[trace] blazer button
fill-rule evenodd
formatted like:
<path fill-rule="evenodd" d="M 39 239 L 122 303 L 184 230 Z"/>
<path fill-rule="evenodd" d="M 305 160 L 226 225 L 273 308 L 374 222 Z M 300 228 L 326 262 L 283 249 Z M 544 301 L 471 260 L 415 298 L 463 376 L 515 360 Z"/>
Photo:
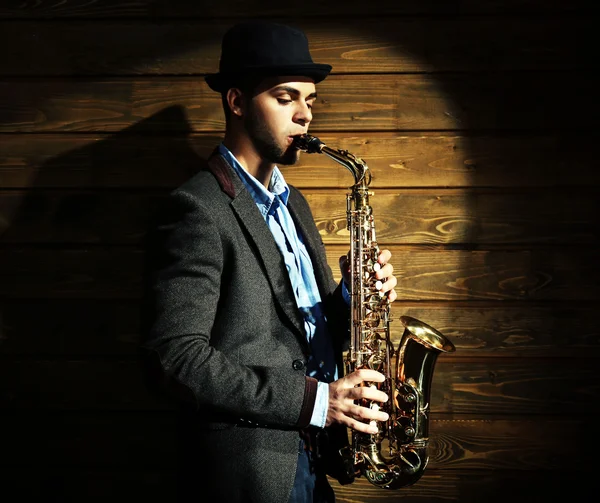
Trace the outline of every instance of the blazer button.
<path fill-rule="evenodd" d="M 293 361 L 292 365 L 294 370 L 302 370 L 304 367 L 304 363 L 302 360 L 298 359 L 297 359 Z"/>

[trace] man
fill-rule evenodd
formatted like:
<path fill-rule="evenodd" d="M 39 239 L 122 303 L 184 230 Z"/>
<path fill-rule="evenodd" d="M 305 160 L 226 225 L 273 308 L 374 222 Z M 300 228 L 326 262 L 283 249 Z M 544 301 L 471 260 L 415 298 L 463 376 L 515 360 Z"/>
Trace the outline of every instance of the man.
<path fill-rule="evenodd" d="M 386 413 L 356 405 L 355 400 L 362 398 L 384 402 L 388 396 L 374 387 L 357 386 L 364 382 L 382 382 L 383 374 L 364 369 L 343 377 L 342 352 L 348 341 L 348 293 L 344 280 L 336 285 L 326 259 L 324 247 L 305 198 L 294 188 L 287 185 L 278 166 L 295 164 L 300 152 L 292 145 L 295 137 L 307 132 L 317 94 L 315 85 L 328 75 L 332 66 L 313 63 L 303 32 L 275 23 L 250 22 L 233 26 L 223 39 L 219 72 L 205 77 L 210 88 L 221 93 L 226 119 L 226 135 L 200 172 L 170 195 L 148 249 L 148 284 L 143 356 L 153 387 L 174 398 L 180 407 L 179 500 L 202 501 L 209 495 L 229 503 L 248 501 L 265 503 L 335 501 L 326 473 L 346 483 L 353 479 L 342 468 L 339 448 L 348 442 L 347 428 L 373 433 L 372 420 L 387 420 Z M 380 254 L 382 290 L 393 302 L 396 282 L 387 249 Z M 343 276 L 348 274 L 344 256 L 340 260 Z"/>

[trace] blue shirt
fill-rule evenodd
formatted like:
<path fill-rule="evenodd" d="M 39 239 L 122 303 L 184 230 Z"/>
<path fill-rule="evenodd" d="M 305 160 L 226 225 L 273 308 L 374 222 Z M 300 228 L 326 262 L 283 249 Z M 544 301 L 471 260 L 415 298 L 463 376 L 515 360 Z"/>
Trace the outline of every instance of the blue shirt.
<path fill-rule="evenodd" d="M 311 260 L 303 241 L 302 236 L 298 233 L 287 206 L 290 191 L 279 169 L 275 167 L 267 190 L 265 186 L 243 168 L 232 153 L 221 143 L 218 150 L 234 169 L 252 196 L 271 232 L 284 259 L 298 307 L 303 316 L 307 340 L 311 348 L 306 374 L 317 379 L 318 383 L 316 400 L 310 424 L 324 428 L 328 406 L 328 383 L 337 379 L 337 370 L 331 341 L 326 324 L 326 319 L 322 311 L 322 304 Z"/>

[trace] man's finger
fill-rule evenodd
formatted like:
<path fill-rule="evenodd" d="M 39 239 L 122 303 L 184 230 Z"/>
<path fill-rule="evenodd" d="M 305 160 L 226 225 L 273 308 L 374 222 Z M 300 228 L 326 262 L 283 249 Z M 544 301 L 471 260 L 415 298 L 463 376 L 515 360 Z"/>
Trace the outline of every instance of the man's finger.
<path fill-rule="evenodd" d="M 385 249 L 383 251 L 382 249 L 378 257 L 378 262 L 383 265 L 387 263 L 390 259 L 391 257 L 391 253 L 389 250 Z"/>
<path fill-rule="evenodd" d="M 377 371 L 370 369 L 359 369 L 346 376 L 347 383 L 354 387 L 362 382 L 366 381 L 377 382 L 382 382 L 385 380 L 385 376 L 381 373 Z"/>
<path fill-rule="evenodd" d="M 378 389 L 374 386 L 363 386 L 361 387 L 356 387 L 352 388 L 349 394 L 353 400 L 358 400 L 362 399 L 381 402 L 385 403 L 388 399 L 388 395 L 384 392 Z"/>
<path fill-rule="evenodd" d="M 360 421 L 349 418 L 345 421 L 346 426 L 350 427 L 352 429 L 363 433 L 372 434 L 376 434 L 378 431 L 377 427 L 368 423 L 364 423 Z"/>

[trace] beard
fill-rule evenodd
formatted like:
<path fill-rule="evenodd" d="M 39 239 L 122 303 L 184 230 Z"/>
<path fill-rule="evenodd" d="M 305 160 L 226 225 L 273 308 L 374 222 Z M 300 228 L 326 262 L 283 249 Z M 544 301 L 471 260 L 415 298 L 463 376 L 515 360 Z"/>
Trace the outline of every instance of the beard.
<path fill-rule="evenodd" d="M 245 127 L 252 142 L 255 148 L 262 158 L 272 163 L 279 165 L 293 165 L 299 160 L 299 150 L 294 147 L 293 144 L 285 147 L 281 146 L 271 132 L 262 118 L 256 113 L 255 108 L 251 106 L 244 120 Z"/>

